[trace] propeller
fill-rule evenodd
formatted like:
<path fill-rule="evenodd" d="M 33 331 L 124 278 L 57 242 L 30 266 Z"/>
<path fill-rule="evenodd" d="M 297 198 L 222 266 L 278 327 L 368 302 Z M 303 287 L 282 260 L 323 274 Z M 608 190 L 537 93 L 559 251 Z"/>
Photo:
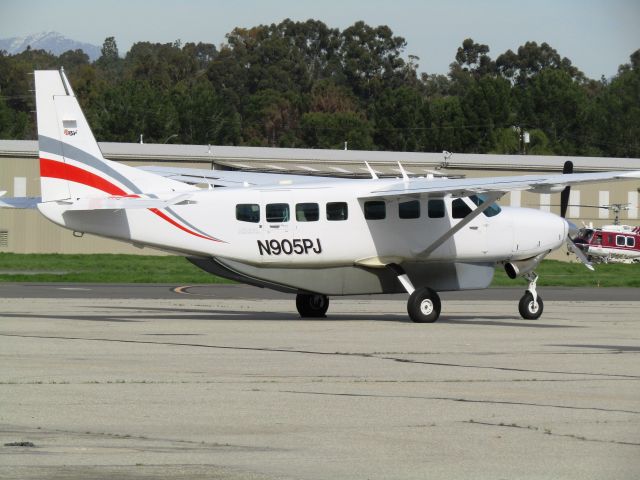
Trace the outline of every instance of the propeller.
<path fill-rule="evenodd" d="M 566 220 L 566 215 L 570 196 L 570 187 L 568 184 L 561 193 L 561 200 L 560 209 L 561 217 L 567 221 L 569 228 L 566 241 L 568 250 L 575 254 L 579 261 L 585 265 L 589 269 L 593 271 L 594 267 L 593 266 L 584 253 L 575 243 L 572 237 L 576 235 L 579 230 L 575 224 Z M 573 162 L 569 161 L 566 161 L 563 166 L 563 174 L 573 174 Z"/>
<path fill-rule="evenodd" d="M 570 191 L 571 187 L 569 185 L 565 187 L 561 193 L 561 217 L 566 219 L 566 213 L 570 196 Z M 563 174 L 573 174 L 573 162 L 569 161 L 566 161 L 563 166 Z"/>

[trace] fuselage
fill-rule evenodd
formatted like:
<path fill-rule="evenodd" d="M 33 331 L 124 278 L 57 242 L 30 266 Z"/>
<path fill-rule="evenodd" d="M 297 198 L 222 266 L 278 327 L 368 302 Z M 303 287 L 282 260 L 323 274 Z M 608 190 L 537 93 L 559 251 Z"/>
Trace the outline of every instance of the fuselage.
<path fill-rule="evenodd" d="M 366 194 L 387 181 L 386 179 L 345 181 L 302 186 L 286 185 L 274 188 L 218 188 L 194 191 L 186 205 L 173 205 L 160 214 L 146 209 L 90 211 L 66 211 L 61 204 L 41 204 L 40 210 L 53 221 L 73 230 L 101 235 L 190 255 L 216 257 L 263 267 L 322 267 L 358 265 L 374 267 L 388 263 L 457 261 L 464 262 L 495 262 L 524 259 L 558 248 L 564 241 L 567 231 L 567 223 L 556 215 L 532 209 L 491 207 L 424 258 L 421 253 L 474 209 L 478 197 L 464 198 L 416 196 L 395 198 L 366 198 Z"/>

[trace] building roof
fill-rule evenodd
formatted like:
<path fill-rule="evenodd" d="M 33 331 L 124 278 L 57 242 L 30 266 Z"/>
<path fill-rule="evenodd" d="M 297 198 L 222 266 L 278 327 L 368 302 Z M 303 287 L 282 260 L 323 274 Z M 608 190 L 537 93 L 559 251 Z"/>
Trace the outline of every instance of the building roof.
<path fill-rule="evenodd" d="M 400 175 L 399 160 L 409 175 L 440 174 L 455 175 L 456 170 L 484 170 L 561 171 L 565 161 L 572 160 L 576 171 L 640 170 L 640 159 L 625 158 L 473 154 L 414 152 L 401 152 L 251 147 L 201 145 L 153 144 L 101 142 L 99 145 L 105 157 L 112 160 L 147 163 L 182 162 L 209 164 L 209 168 L 222 167 L 260 171 L 321 175 L 355 176 L 368 175 L 368 170 L 364 162 L 368 162 L 375 171 L 383 175 Z M 26 157 L 37 158 L 37 141 L 0 140 L 0 157 Z"/>

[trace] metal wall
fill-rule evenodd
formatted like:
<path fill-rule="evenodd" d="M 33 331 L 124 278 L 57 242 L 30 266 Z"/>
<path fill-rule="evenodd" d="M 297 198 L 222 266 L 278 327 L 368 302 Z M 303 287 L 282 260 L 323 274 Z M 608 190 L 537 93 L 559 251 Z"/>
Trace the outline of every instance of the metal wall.
<path fill-rule="evenodd" d="M 0 209 L 0 252 L 31 253 L 112 253 L 157 254 L 162 253 L 153 249 L 141 249 L 125 243 L 88 235 L 78 238 L 70 231 L 50 223 L 35 210 L 22 210 Z M 621 212 L 620 218 L 622 223 L 638 224 L 638 203 L 640 180 L 598 184 L 573 188 L 570 203 L 596 205 L 619 203 L 629 205 L 629 210 Z M 39 196 L 39 167 L 37 158 L 33 155 L 0 156 L 0 190 L 7 190 L 7 196 Z M 474 165 L 466 164 L 461 168 L 451 167 L 448 172 L 473 177 L 535 173 L 548 171 L 548 165 L 527 165 L 525 170 L 521 162 L 516 171 L 507 164 L 502 168 L 495 168 L 496 156 L 492 156 L 493 168 L 489 171 L 480 164 Z M 499 204 L 545 209 L 559 214 L 560 194 L 542 195 L 525 192 L 514 192 L 502 198 Z M 580 226 L 582 222 L 592 222 L 596 226 L 613 223 L 613 213 L 603 209 L 579 207 L 570 207 L 567 216 Z M 182 161 L 162 162 L 163 165 L 190 168 L 211 168 L 211 162 L 186 158 Z M 146 161 L 137 159 L 123 162 L 135 166 L 158 163 L 154 160 Z M 554 258 L 567 258 L 561 253 Z M 557 157 L 560 165 L 563 158 Z M 435 164 L 429 166 L 435 168 Z"/>

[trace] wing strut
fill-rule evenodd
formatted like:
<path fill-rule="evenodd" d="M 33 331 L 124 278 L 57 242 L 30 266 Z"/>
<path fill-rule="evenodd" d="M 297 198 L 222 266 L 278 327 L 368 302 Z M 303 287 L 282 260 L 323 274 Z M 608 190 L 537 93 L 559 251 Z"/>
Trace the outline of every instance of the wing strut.
<path fill-rule="evenodd" d="M 453 227 L 446 232 L 425 249 L 417 253 L 418 256 L 423 257 L 427 257 L 440 246 L 459 231 L 467 225 L 474 219 L 492 205 L 496 201 L 503 196 L 503 192 L 493 192 L 485 194 L 484 202 L 478 206 L 470 213 L 461 220 Z"/>

